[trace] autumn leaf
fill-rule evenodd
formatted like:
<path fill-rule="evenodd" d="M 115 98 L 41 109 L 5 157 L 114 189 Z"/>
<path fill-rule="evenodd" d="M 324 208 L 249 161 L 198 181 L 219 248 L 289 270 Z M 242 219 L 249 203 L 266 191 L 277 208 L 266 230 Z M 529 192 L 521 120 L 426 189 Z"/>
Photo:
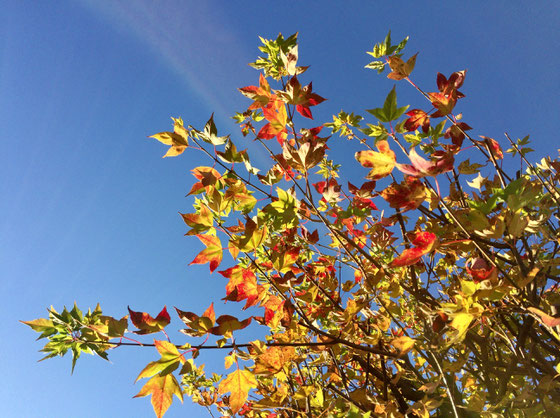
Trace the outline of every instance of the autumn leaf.
<path fill-rule="evenodd" d="M 361 165 L 367 168 L 372 168 L 372 170 L 368 173 L 367 178 L 373 180 L 380 179 L 389 175 L 392 171 L 396 164 L 396 158 L 394 152 L 390 149 L 387 141 L 383 140 L 377 142 L 376 146 L 379 152 L 368 150 L 356 152 L 355 157 Z"/>
<path fill-rule="evenodd" d="M 246 328 L 252 321 L 252 316 L 244 320 L 240 321 L 237 318 L 230 315 L 222 315 L 216 319 L 216 325 L 208 331 L 214 335 L 220 335 L 229 338 L 232 336 L 232 332 L 238 330 Z"/>
<path fill-rule="evenodd" d="M 180 354 L 176 346 L 167 341 L 162 341 L 154 340 L 154 344 L 157 350 L 161 354 L 161 359 L 157 361 L 151 362 L 142 370 L 136 379 L 136 381 L 142 378 L 148 378 L 158 373 L 162 376 L 171 373 L 179 367 L 179 365 L 185 362 L 184 356 Z"/>
<path fill-rule="evenodd" d="M 479 257 L 474 259 L 470 260 L 466 267 L 467 273 L 472 277 L 474 282 L 477 283 L 484 280 L 492 279 L 497 277 L 497 271 L 495 267 L 490 265 L 485 259 Z"/>
<path fill-rule="evenodd" d="M 473 314 L 464 312 L 460 312 L 453 315 L 453 318 L 449 324 L 450 327 L 454 329 L 448 342 L 448 345 L 454 344 L 463 340 L 464 337 L 467 332 L 470 325 L 474 318 Z"/>
<path fill-rule="evenodd" d="M 183 394 L 180 386 L 177 380 L 173 374 L 167 374 L 163 376 L 158 374 L 149 379 L 140 391 L 134 398 L 151 395 L 151 402 L 155 413 L 158 418 L 162 417 L 172 403 L 172 396 L 175 395 L 183 402 Z"/>
<path fill-rule="evenodd" d="M 156 139 L 162 143 L 171 146 L 162 158 L 176 156 L 182 154 L 188 145 L 188 131 L 184 128 L 182 119 L 178 118 L 176 119 L 172 118 L 174 122 L 174 132 L 161 132 L 149 137 Z"/>
<path fill-rule="evenodd" d="M 388 78 L 395 80 L 401 80 L 409 76 L 414 68 L 418 52 L 412 56 L 405 62 L 398 56 L 394 55 L 387 58 L 387 60 L 392 71 L 392 72 L 387 75 Z"/>
<path fill-rule="evenodd" d="M 211 188 L 217 186 L 222 177 L 217 170 L 212 167 L 205 167 L 201 166 L 196 168 L 191 171 L 194 177 L 200 181 L 193 185 L 188 195 L 204 192 L 209 193 Z"/>
<path fill-rule="evenodd" d="M 296 355 L 295 347 L 268 347 L 265 352 L 259 355 L 258 356 L 255 362 L 255 366 L 253 373 L 257 375 L 261 374 L 266 375 L 273 375 L 281 371 L 287 363 L 289 363 Z"/>
<path fill-rule="evenodd" d="M 250 390 L 257 387 L 257 382 L 253 374 L 247 370 L 240 370 L 238 369 L 230 374 L 219 383 L 218 392 L 221 394 L 230 393 L 229 398 L 229 405 L 233 413 L 235 414 L 240 410 L 247 400 L 248 396 Z"/>
<path fill-rule="evenodd" d="M 415 340 L 409 337 L 405 336 L 402 336 L 395 338 L 391 341 L 391 345 L 396 348 L 399 352 L 399 356 L 401 357 L 409 352 L 413 348 L 415 344 Z"/>
<path fill-rule="evenodd" d="M 490 151 L 496 159 L 503 159 L 503 153 L 500 146 L 498 142 L 492 138 L 491 138 L 484 136 L 479 136 L 484 139 Z"/>
<path fill-rule="evenodd" d="M 170 317 L 165 306 L 155 319 L 147 313 L 143 312 L 138 312 L 132 311 L 129 307 L 128 309 L 132 323 L 141 331 L 133 331 L 137 334 L 148 334 L 160 331 L 167 326 L 170 322 Z"/>
<path fill-rule="evenodd" d="M 391 267 L 399 267 L 408 266 L 414 264 L 420 260 L 422 256 L 430 252 L 432 249 L 436 241 L 436 235 L 430 232 L 420 232 L 416 234 L 415 238 L 412 242 L 413 248 L 405 249 L 402 254 L 391 262 Z"/>
<path fill-rule="evenodd" d="M 259 295 L 259 291 L 255 274 L 252 270 L 238 266 L 237 266 L 218 272 L 230 280 L 226 286 L 226 300 L 240 301 L 247 300 L 246 304 L 243 310 L 258 303 Z"/>
<path fill-rule="evenodd" d="M 222 246 L 220 240 L 217 236 L 207 234 L 203 235 L 196 235 L 203 244 L 206 245 L 206 248 L 200 252 L 190 264 L 204 264 L 209 263 L 210 270 L 211 274 L 220 264 L 222 260 L 222 253 L 223 255 Z"/>
<path fill-rule="evenodd" d="M 398 208 L 404 211 L 415 209 L 420 206 L 426 197 L 425 188 L 421 181 L 413 177 L 406 177 L 405 181 L 399 184 L 395 183 L 392 184 L 381 192 L 381 196 L 387 201 L 392 208 Z"/>
<path fill-rule="evenodd" d="M 248 110 L 251 110 L 261 108 L 267 106 L 270 101 L 275 99 L 275 95 L 271 94 L 270 89 L 268 82 L 264 76 L 260 73 L 259 82 L 259 86 L 250 86 L 238 89 L 242 94 L 247 97 L 255 101 L 249 106 Z"/>
<path fill-rule="evenodd" d="M 463 85 L 465 78 L 466 74 L 466 70 L 456 72 L 452 73 L 448 80 L 443 74 L 438 72 L 436 79 L 436 81 L 439 91 L 445 94 L 448 94 L 453 91 L 456 91 Z M 457 92 L 457 98 L 461 98 L 465 96 L 461 93 Z"/>
<path fill-rule="evenodd" d="M 325 99 L 317 94 L 312 92 L 312 83 L 306 86 L 302 87 L 295 75 L 288 82 L 284 91 L 280 91 L 276 94 L 289 104 L 296 105 L 296 111 L 306 118 L 313 119 L 311 111 L 309 107 L 322 103 Z"/>
<path fill-rule="evenodd" d="M 406 174 L 416 177 L 435 176 L 453 169 L 454 161 L 454 157 L 452 153 L 448 152 L 437 151 L 432 154 L 432 160 L 426 160 L 418 155 L 414 147 L 409 151 L 409 157 L 411 161 L 412 165 L 404 164 L 396 164 L 397 169 Z"/>
<path fill-rule="evenodd" d="M 461 147 L 465 136 L 465 132 L 472 129 L 469 125 L 463 122 L 459 122 L 452 125 L 445 131 L 444 138 L 451 138 L 454 145 Z"/>
<path fill-rule="evenodd" d="M 180 213 L 184 222 L 193 229 L 186 234 L 190 235 L 195 234 L 195 233 L 205 231 L 213 227 L 213 217 L 212 212 L 209 207 L 201 203 L 198 213 L 186 214 Z"/>
<path fill-rule="evenodd" d="M 175 309 L 179 317 L 183 322 L 189 329 L 183 329 L 179 331 L 185 334 L 193 336 L 201 336 L 207 334 L 214 325 L 216 321 L 214 309 L 212 303 L 203 314 L 202 316 L 199 316 L 194 313 L 181 310 L 175 307 Z"/>
<path fill-rule="evenodd" d="M 422 110 L 418 109 L 413 109 L 405 114 L 410 117 L 405 121 L 404 128 L 408 131 L 415 131 L 418 127 L 422 126 L 422 131 L 426 133 L 428 132 L 430 125 L 430 117 L 427 113 Z"/>
<path fill-rule="evenodd" d="M 287 115 L 285 103 L 280 100 L 272 100 L 267 106 L 263 108 L 263 116 L 269 122 L 262 127 L 257 135 L 258 138 L 269 140 L 275 137 L 281 145 L 287 136 L 287 131 L 285 127 L 287 123 Z"/>

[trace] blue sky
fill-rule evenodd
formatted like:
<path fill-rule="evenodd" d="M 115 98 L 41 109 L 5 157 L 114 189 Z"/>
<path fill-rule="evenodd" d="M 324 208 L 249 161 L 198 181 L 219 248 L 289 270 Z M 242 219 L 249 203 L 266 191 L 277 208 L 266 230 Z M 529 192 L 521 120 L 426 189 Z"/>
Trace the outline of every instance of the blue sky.
<path fill-rule="evenodd" d="M 92 0 L 41 2 L 3 0 L 0 9 L 0 135 L 3 143 L 0 168 L 0 287 L 4 299 L 0 309 L 5 324 L 0 353 L 0 372 L 4 378 L 0 390 L 3 417 L 46 417 L 153 416 L 148 399 L 131 399 L 142 387 L 132 383 L 143 366 L 157 356 L 153 350 L 132 348 L 111 352 L 112 365 L 97 358 L 83 357 L 70 377 L 70 358 L 35 363 L 40 357 L 34 333 L 16 321 L 44 316 L 49 305 L 59 309 L 76 301 L 83 309 L 100 302 L 106 313 L 119 317 L 126 314 L 126 306 L 156 314 L 163 305 L 201 312 L 214 300 L 222 311 L 223 277 L 209 275 L 207 266 L 187 266 L 201 248 L 196 239 L 182 237 L 186 230 L 177 212 L 189 212 L 190 202 L 185 196 L 193 182 L 190 169 L 207 163 L 199 154 L 187 152 L 180 158 L 162 160 L 165 148 L 146 136 L 171 128 L 170 116 L 182 116 L 188 123 L 201 127 L 213 112 L 220 133 L 239 134 L 229 116 L 250 104 L 235 89 L 257 83 L 258 73 L 246 65 L 257 56 L 258 35 L 268 38 L 299 32 L 301 65 L 312 65 L 301 80 L 313 82 L 314 90 L 329 100 L 312 110 L 317 123 L 326 122 L 341 109 L 364 114 L 364 109 L 380 106 L 394 83 L 362 67 L 370 61 L 365 53 L 391 29 L 396 40 L 411 35 L 407 53 L 420 52 L 413 78 L 428 91 L 435 89 L 435 75 L 468 68 L 460 109 L 476 135 L 488 135 L 501 141 L 506 130 L 515 138 L 531 134 L 534 160 L 557 153 L 556 126 L 560 101 L 558 25 L 560 10 L 555 2 L 385 2 L 333 1 L 311 2 L 126 1 L 98 2 Z M 174 404 L 165 417 L 207 415 L 187 398 L 184 405 Z M 411 88 L 398 84 L 399 104 L 426 105 Z M 333 150 L 344 156 L 345 145 L 342 141 Z"/>

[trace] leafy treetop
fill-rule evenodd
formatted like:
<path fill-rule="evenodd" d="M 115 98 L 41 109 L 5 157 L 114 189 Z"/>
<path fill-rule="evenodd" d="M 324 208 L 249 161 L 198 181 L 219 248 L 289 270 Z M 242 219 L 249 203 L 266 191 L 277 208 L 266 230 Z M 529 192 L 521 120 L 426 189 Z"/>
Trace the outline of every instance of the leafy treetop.
<path fill-rule="evenodd" d="M 365 66 L 380 73 L 389 68 L 388 79 L 407 83 L 429 102 L 422 109 L 398 105 L 395 85 L 380 105 L 367 111 L 367 117 L 342 111 L 328 123 L 310 125 L 312 110 L 325 99 L 299 80 L 307 67 L 298 66 L 297 33 L 285 39 L 262 40 L 261 56 L 251 66 L 261 71 L 258 84 L 239 89 L 250 101 L 247 110 L 234 115 L 243 135 L 270 154 L 269 165 L 258 169 L 251 163 L 249 152 L 228 135 L 220 137 L 212 116 L 201 130 L 173 118 L 173 130 L 152 136 L 169 147 L 164 157 L 177 156 L 189 149 L 204 153 L 210 163 L 193 169 L 194 183 L 189 194 L 195 199 L 193 212 L 181 214 L 189 235 L 195 235 L 203 247 L 190 264 L 206 264 L 226 279 L 224 301 L 241 303 L 240 317 L 216 313 L 213 303 L 201 314 L 174 308 L 184 326 L 182 338 L 168 336 L 165 330 L 172 320 L 165 306 L 157 316 L 131 310 L 121 319 L 103 315 L 100 306 L 84 314 L 77 306 L 59 313 L 52 307 L 45 318 L 24 322 L 48 341 L 42 350 L 48 358 L 72 352 L 72 369 L 83 351 L 107 359 L 109 350 L 136 344 L 155 348 L 155 359 L 141 370 L 136 380 L 147 379 L 137 397 L 150 396 L 155 414 L 161 418 L 175 397 L 190 396 L 195 403 L 226 416 L 267 417 L 289 416 L 388 417 L 554 416 L 560 412 L 560 320 L 557 316 L 560 251 L 558 224 L 560 160 L 548 157 L 535 165 L 526 160 L 528 137 L 513 142 L 507 134 L 510 156 L 519 160 L 522 168 L 514 176 L 503 170 L 504 153 L 497 139 L 470 136 L 471 128 L 456 111 L 467 72 L 437 75 L 435 92 L 426 92 L 410 79 L 418 56 L 403 57 L 407 38 L 393 46 L 390 34 L 369 53 L 377 60 Z M 343 182 L 346 173 L 338 160 L 329 154 L 329 145 L 342 139 L 353 146 L 362 181 Z M 198 359 L 208 349 L 223 349 L 226 375 L 208 374 Z M 250 326 L 262 330 L 262 339 L 238 342 L 238 331 Z M 156 336 L 152 343 L 136 339 L 148 334 Z"/>

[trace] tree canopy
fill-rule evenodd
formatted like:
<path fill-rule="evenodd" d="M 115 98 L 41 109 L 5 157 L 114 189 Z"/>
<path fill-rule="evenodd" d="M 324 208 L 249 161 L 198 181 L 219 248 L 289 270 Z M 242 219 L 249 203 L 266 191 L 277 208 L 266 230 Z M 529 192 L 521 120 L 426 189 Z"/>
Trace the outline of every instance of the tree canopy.
<path fill-rule="evenodd" d="M 155 415 L 161 418 L 177 396 L 182 402 L 185 395 L 211 412 L 251 417 L 302 416 L 406 416 L 535 416 L 560 412 L 560 319 L 557 315 L 559 272 L 559 160 L 548 157 L 535 164 L 527 160 L 529 137 L 496 139 L 477 134 L 455 108 L 467 87 L 465 70 L 436 75 L 435 87 L 422 87 L 412 78 L 417 56 L 405 53 L 407 38 L 394 45 L 390 33 L 368 53 L 374 60 L 366 67 L 389 77 L 388 92 L 375 109 L 343 111 L 321 124 L 312 119 L 315 108 L 325 100 L 306 79 L 308 67 L 299 65 L 297 35 L 262 40 L 261 55 L 250 65 L 260 72 L 258 83 L 238 89 L 249 100 L 247 109 L 234 115 L 244 139 L 219 134 L 212 115 L 203 127 L 195 128 L 178 117 L 172 119 L 172 129 L 151 136 L 168 147 L 164 158 L 198 150 L 207 163 L 191 170 L 195 180 L 190 190 L 194 211 L 181 214 L 188 235 L 197 237 L 202 248 L 190 264 L 204 264 L 227 280 L 223 301 L 239 303 L 239 315 L 222 314 L 213 303 L 201 314 L 175 307 L 173 317 L 185 324 L 180 339 L 165 332 L 172 319 L 166 307 L 153 314 L 128 308 L 128 316 L 105 316 L 100 306 L 87 310 L 49 308 L 49 317 L 24 322 L 48 341 L 42 349 L 46 358 L 72 353 L 72 369 L 83 352 L 107 359 L 110 350 L 136 344 L 154 350 L 154 361 L 140 366 L 137 380 L 144 383 L 136 397 L 150 396 Z M 329 148 L 330 141 L 348 141 L 348 149 L 355 150 L 355 164 L 343 166 Z M 204 352 L 223 351 L 227 375 L 204 370 Z M 397 87 L 417 90 L 420 105 L 413 107 L 397 103 Z M 267 168 L 250 162 L 254 147 L 261 147 L 270 158 Z M 244 341 L 236 338 L 238 331 L 254 326 L 257 339 Z M 506 158 L 520 167 L 508 173 Z"/>

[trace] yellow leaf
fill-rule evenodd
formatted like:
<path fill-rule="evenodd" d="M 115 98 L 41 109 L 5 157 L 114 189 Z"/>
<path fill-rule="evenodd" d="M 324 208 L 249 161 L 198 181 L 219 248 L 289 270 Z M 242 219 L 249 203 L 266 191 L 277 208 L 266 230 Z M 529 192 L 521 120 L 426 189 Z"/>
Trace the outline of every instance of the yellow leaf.
<path fill-rule="evenodd" d="M 388 142 L 383 140 L 378 142 L 376 145 L 379 151 L 379 152 L 368 150 L 357 152 L 354 156 L 362 166 L 372 168 L 367 177 L 368 179 L 377 180 L 389 175 L 394 169 L 396 162 L 396 158 L 394 152 L 389 147 Z"/>
<path fill-rule="evenodd" d="M 401 356 L 407 353 L 413 348 L 415 343 L 414 339 L 411 338 L 406 336 L 402 336 L 396 338 L 391 341 L 391 345 L 393 345 L 400 353 L 399 355 Z"/>
<path fill-rule="evenodd" d="M 257 388 L 257 383 L 253 374 L 246 370 L 239 370 L 239 369 L 229 374 L 227 378 L 221 381 L 219 385 L 218 392 L 222 394 L 229 392 L 231 393 L 229 397 L 229 406 L 234 414 L 240 410 L 247 400 L 249 391 L 253 388 Z"/>
<path fill-rule="evenodd" d="M 163 376 L 157 375 L 153 377 L 146 383 L 138 394 L 133 397 L 143 397 L 151 395 L 151 402 L 155 413 L 158 418 L 162 418 L 165 413 L 171 404 L 173 393 L 183 402 L 183 395 L 179 384 L 174 375 L 170 374 Z"/>
<path fill-rule="evenodd" d="M 450 339 L 449 344 L 453 344 L 453 343 L 461 341 L 464 337 L 467 331 L 469 326 L 474 318 L 472 314 L 462 312 L 455 315 L 453 319 L 449 325 L 456 330 L 456 331 L 452 338 Z"/>

